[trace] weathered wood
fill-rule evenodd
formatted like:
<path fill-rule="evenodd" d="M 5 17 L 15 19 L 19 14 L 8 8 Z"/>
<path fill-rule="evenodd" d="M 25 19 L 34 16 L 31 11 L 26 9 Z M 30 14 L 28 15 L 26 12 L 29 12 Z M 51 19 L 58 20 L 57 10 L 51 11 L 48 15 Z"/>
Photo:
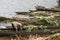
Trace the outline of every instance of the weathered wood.
<path fill-rule="evenodd" d="M 1 31 L 0 33 L 0 37 L 7 36 L 14 36 L 16 34 L 13 32 L 5 31 Z"/>
<path fill-rule="evenodd" d="M 14 18 L 9 19 L 11 18 L 6 18 L 2 20 L 6 20 L 11 21 L 9 20 L 14 21 L 19 21 L 23 24 L 31 24 L 29 23 L 34 24 L 36 23 L 31 23 L 29 20 L 29 18 L 25 18 L 13 17 Z M 60 16 L 56 16 L 54 19 L 59 21 L 60 23 Z M 31 19 L 31 18 L 30 17 L 30 19 Z M 32 17 L 32 19 L 33 19 L 33 18 Z"/>
<path fill-rule="evenodd" d="M 60 10 L 56 9 L 53 9 L 43 8 L 39 6 L 37 6 L 35 7 L 37 11 L 49 11 L 56 12 L 60 12 Z"/>
<path fill-rule="evenodd" d="M 38 10 L 28 10 L 31 12 L 36 12 Z"/>
<path fill-rule="evenodd" d="M 23 14 L 21 13 L 21 15 L 29 15 L 29 16 L 51 16 L 50 12 L 47 13 L 47 12 L 45 12 L 43 11 L 41 12 L 42 11 L 30 12 L 30 13 L 25 13 Z M 60 15 L 60 13 L 59 12 L 52 12 L 53 15 L 57 14 Z M 17 12 L 17 14 L 21 12 Z M 44 12 L 44 13 L 43 12 Z M 20 15 L 20 14 L 19 15 Z"/>
<path fill-rule="evenodd" d="M 22 35 L 27 35 L 33 33 L 34 34 L 38 32 L 27 32 L 23 31 L 25 32 L 19 31 L 21 32 L 15 32 L 11 31 L 11 32 L 6 31 L 4 32 L 0 32 L 0 36 L 10 36 L 19 34 Z M 41 30 L 40 32 L 42 33 Z"/>
<path fill-rule="evenodd" d="M 50 16 L 48 14 L 44 14 L 39 12 L 38 10 L 37 12 L 35 12 L 25 13 L 15 12 L 20 15 L 20 14 L 23 15 L 35 16 L 41 16 L 39 15 L 46 16 Z"/>
<path fill-rule="evenodd" d="M 12 18 L 0 17 L 0 21 L 11 21 L 15 19 Z"/>
<path fill-rule="evenodd" d="M 19 21 L 28 22 L 29 20 L 29 18 L 23 18 L 15 17 L 12 19 Z M 59 20 L 60 20 L 60 16 L 56 16 L 52 19 Z M 33 19 L 33 17 L 31 18 L 30 16 L 30 19 Z"/>
<path fill-rule="evenodd" d="M 0 17 L 0 21 L 6 21 L 4 20 L 8 21 L 6 20 L 11 21 L 27 21 L 28 19 L 27 18 L 23 18 L 15 17 L 12 18 Z"/>
<path fill-rule="evenodd" d="M 4 17 L 0 17 L 0 21 L 3 21 L 5 19 L 6 21 L 6 18 Z"/>
<path fill-rule="evenodd" d="M 49 26 L 45 29 L 60 29 L 60 26 Z M 13 27 L 9 28 L 3 29 L 5 28 L 0 29 L 1 30 L 15 30 L 12 28 Z M 17 29 L 16 28 L 16 30 L 17 30 Z"/>
<path fill-rule="evenodd" d="M 28 15 L 29 15 L 30 12 L 16 12 L 17 14 Z"/>
<path fill-rule="evenodd" d="M 60 16 L 55 16 L 55 18 L 59 18 L 60 20 Z"/>
<path fill-rule="evenodd" d="M 28 18 L 25 18 L 13 17 L 14 20 L 21 21 L 28 21 Z"/>
<path fill-rule="evenodd" d="M 58 21 L 59 23 L 60 21 L 60 16 L 55 16 L 53 19 Z"/>
<path fill-rule="evenodd" d="M 28 14 L 31 16 L 51 16 L 48 14 L 39 13 L 37 12 L 38 13 L 33 14 L 35 13 Z"/>
<path fill-rule="evenodd" d="M 18 32 L 12 31 L 1 31 L 0 33 L 0 37 L 3 36 L 10 36 L 21 35 L 25 35 L 36 34 L 41 34 L 39 35 L 43 34 L 51 34 L 51 32 L 48 32 L 44 33 L 44 31 L 42 30 L 36 30 L 38 31 L 33 31 L 29 32 L 25 31 L 16 31 Z M 60 31 L 58 31 L 59 32 L 60 34 Z M 51 31 L 53 31 L 52 29 Z"/>

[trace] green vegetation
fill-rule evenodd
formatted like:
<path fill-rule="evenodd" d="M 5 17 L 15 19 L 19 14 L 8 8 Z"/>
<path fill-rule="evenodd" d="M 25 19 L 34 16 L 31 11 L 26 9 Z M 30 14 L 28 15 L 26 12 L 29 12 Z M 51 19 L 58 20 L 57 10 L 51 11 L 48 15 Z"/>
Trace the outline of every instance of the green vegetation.
<path fill-rule="evenodd" d="M 37 18 L 39 17 L 35 17 L 32 19 L 30 19 L 30 21 L 35 23 L 38 24 L 49 24 L 55 26 L 59 26 L 59 22 L 58 21 L 53 19 L 55 17 L 52 16 L 48 17 L 40 16 L 42 17 Z"/>
<path fill-rule="evenodd" d="M 44 33 L 55 33 L 59 32 L 59 30 L 55 30 L 47 29 L 47 26 L 40 25 L 40 26 L 31 25 L 28 25 L 23 27 L 27 32 L 38 31 L 40 28 L 43 32 Z"/>
<path fill-rule="evenodd" d="M 47 26 L 42 26 L 44 25 L 38 26 L 32 25 L 29 25 L 22 27 L 25 28 L 27 32 L 36 31 L 39 29 L 42 29 L 43 30 L 47 28 Z"/>
<path fill-rule="evenodd" d="M 44 29 L 43 31 L 44 33 L 48 33 L 48 32 L 53 34 L 54 33 L 58 33 L 60 31 L 58 30 L 54 30 L 48 29 Z"/>

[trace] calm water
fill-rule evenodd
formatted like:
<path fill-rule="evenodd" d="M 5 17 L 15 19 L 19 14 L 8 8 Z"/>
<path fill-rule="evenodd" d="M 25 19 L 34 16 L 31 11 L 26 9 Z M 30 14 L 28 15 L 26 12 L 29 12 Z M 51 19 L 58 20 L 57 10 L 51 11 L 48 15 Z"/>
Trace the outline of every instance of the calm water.
<path fill-rule="evenodd" d="M 15 12 L 20 11 L 28 11 L 30 9 L 35 9 L 34 5 L 35 6 L 38 5 L 42 5 L 46 7 L 52 7 L 57 5 L 57 4 L 56 0 L 0 0 L 0 16 L 9 17 L 11 17 L 16 15 Z"/>

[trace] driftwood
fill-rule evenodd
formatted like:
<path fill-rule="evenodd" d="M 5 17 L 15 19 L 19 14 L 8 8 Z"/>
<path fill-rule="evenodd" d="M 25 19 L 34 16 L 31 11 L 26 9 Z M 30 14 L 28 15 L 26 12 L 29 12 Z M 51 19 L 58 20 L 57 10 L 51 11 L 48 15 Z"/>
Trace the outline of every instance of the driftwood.
<path fill-rule="evenodd" d="M 51 9 L 43 8 L 39 6 L 37 6 L 35 7 L 37 11 L 49 11 L 56 12 L 60 12 L 60 10 L 56 9 Z"/>
<path fill-rule="evenodd" d="M 28 18 L 24 18 L 14 17 L 13 20 L 20 21 L 27 22 L 28 24 L 29 20 Z M 60 16 L 55 16 L 53 19 L 60 21 Z M 34 18 L 29 18 L 32 19 Z"/>
<path fill-rule="evenodd" d="M 46 30 L 47 29 L 60 29 L 60 26 L 47 26 Z M 5 29 L 0 29 L 1 30 L 13 30 L 12 26 L 11 28 Z"/>
<path fill-rule="evenodd" d="M 29 18 L 22 18 L 16 17 L 10 18 L 6 18 L 2 17 L 4 18 L 0 17 L 3 19 L 0 19 L 2 21 L 6 20 L 11 21 L 22 21 L 22 23 L 26 22 L 27 24 L 29 22 Z M 54 19 L 60 21 L 60 16 L 55 16 Z M 31 18 L 30 17 L 30 19 L 31 19 Z M 33 18 L 32 17 L 32 19 L 33 19 Z"/>
<path fill-rule="evenodd" d="M 0 17 L 0 21 L 5 21 L 9 20 L 10 21 L 15 19 L 3 17 Z"/>
<path fill-rule="evenodd" d="M 38 10 L 29 10 L 31 14 L 31 12 L 36 12 Z"/>
<path fill-rule="evenodd" d="M 21 31 L 0 31 L 0 37 L 3 36 L 10 36 L 21 35 L 26 35 L 35 34 L 51 34 L 51 32 L 48 32 L 44 33 L 44 31 L 42 30 L 33 31 L 29 32 L 23 30 Z M 51 31 L 54 31 L 56 29 L 52 30 L 51 28 Z M 60 31 L 58 31 L 59 32 L 60 34 Z"/>
<path fill-rule="evenodd" d="M 29 20 L 29 18 L 24 18 L 15 17 L 11 18 L 6 18 L 2 20 L 6 20 L 11 21 L 9 20 L 14 21 L 20 21 L 23 25 L 26 24 L 33 24 L 37 25 L 35 23 L 31 23 Z M 54 19 L 59 21 L 60 23 L 60 16 L 56 16 Z M 30 19 L 31 19 L 31 18 L 30 17 Z M 33 19 L 33 18 L 32 17 L 32 19 Z"/>
<path fill-rule="evenodd" d="M 60 16 L 55 16 L 55 18 L 59 18 L 60 20 Z"/>
<path fill-rule="evenodd" d="M 0 37 L 7 36 L 14 36 L 16 34 L 8 31 L 1 31 L 0 33 Z"/>
<path fill-rule="evenodd" d="M 16 12 L 17 14 L 28 15 L 29 15 L 30 12 Z"/>
<path fill-rule="evenodd" d="M 16 12 L 16 13 L 20 15 L 20 14 L 23 15 L 35 16 L 41 16 L 39 15 L 46 16 L 50 16 L 47 14 L 39 13 L 38 10 L 37 12 L 33 12 L 27 13 L 29 12 L 26 13 L 22 12 L 24 13 Z"/>
<path fill-rule="evenodd" d="M 30 32 L 22 31 L 16 32 L 12 31 L 8 32 L 10 31 L 4 31 L 0 32 L 0 37 L 3 36 L 10 36 L 14 35 L 12 36 L 19 35 L 24 35 L 35 34 L 42 34 L 44 32 L 40 30 L 39 29 L 39 33 L 38 31 L 36 32 Z"/>
<path fill-rule="evenodd" d="M 13 17 L 14 20 L 21 21 L 28 21 L 28 18 L 25 18 Z"/>
<path fill-rule="evenodd" d="M 60 16 L 56 16 L 52 19 L 57 20 L 58 20 L 59 23 L 60 21 Z"/>
<path fill-rule="evenodd" d="M 31 16 L 51 16 L 47 14 L 37 13 L 33 14 L 35 13 L 29 14 Z"/>
<path fill-rule="evenodd" d="M 50 14 L 50 12 L 47 13 L 47 12 L 42 13 L 44 12 L 42 11 L 43 12 L 37 11 L 36 12 L 24 13 L 17 12 L 18 15 L 22 14 L 20 15 L 23 15 L 34 16 L 47 16 L 54 15 L 58 15 L 56 14 L 60 15 L 60 13 L 58 12 L 53 13 L 52 11 L 53 14 Z M 19 13 L 20 14 L 18 14 L 18 13 Z"/>
<path fill-rule="evenodd" d="M 0 17 L 0 21 L 6 20 L 6 18 L 4 17 Z"/>
<path fill-rule="evenodd" d="M 11 21 L 27 21 L 28 19 L 27 18 L 23 18 L 15 17 L 12 18 L 0 17 L 0 21 L 4 21 L 4 20 L 8 21 L 6 20 Z"/>

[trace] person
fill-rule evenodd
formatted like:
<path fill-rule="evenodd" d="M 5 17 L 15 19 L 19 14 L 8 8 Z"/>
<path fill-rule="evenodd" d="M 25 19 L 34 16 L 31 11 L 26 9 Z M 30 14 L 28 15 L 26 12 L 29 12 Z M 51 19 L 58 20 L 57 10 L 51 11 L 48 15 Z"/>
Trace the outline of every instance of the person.
<path fill-rule="evenodd" d="M 14 31 L 17 31 L 22 30 L 22 24 L 18 22 L 12 22 L 12 27 Z"/>

